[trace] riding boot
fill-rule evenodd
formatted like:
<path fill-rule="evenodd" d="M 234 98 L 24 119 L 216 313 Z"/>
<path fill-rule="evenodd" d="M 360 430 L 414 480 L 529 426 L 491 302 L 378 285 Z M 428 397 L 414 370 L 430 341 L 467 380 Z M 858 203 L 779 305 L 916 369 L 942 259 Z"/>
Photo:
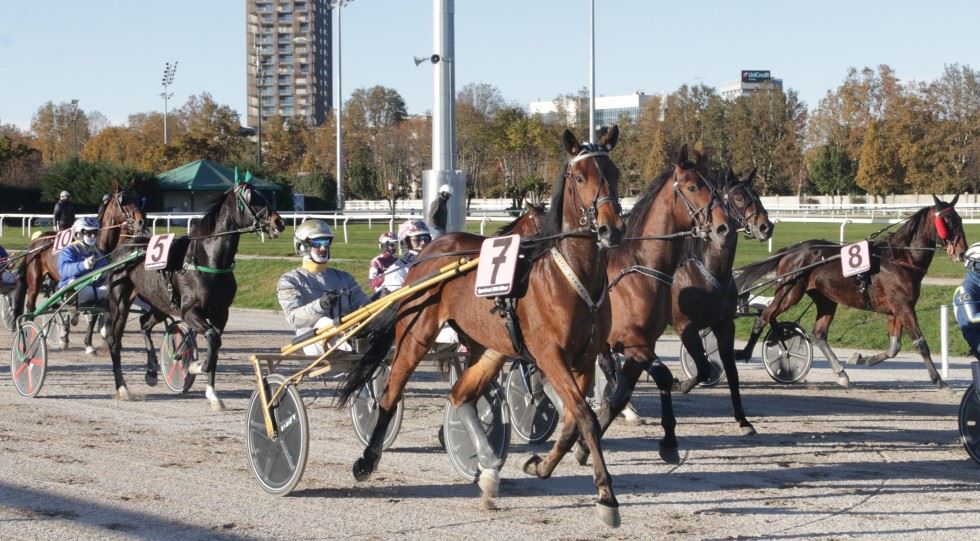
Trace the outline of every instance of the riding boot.
<path fill-rule="evenodd" d="M 499 469 L 502 465 L 503 461 L 497 456 L 491 447 L 482 423 L 479 419 L 475 403 L 473 402 L 463 402 L 457 408 L 457 415 L 467 432 L 476 449 L 479 463 L 481 469 Z"/>

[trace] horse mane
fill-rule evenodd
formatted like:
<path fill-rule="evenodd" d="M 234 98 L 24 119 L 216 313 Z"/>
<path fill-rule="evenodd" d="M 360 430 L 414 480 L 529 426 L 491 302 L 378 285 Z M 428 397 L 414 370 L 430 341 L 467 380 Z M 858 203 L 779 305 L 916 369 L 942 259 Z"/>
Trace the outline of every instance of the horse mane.
<path fill-rule="evenodd" d="M 521 220 L 525 217 L 526 214 L 521 214 L 514 219 L 497 230 L 496 236 L 505 236 L 513 232 L 513 231 Z"/>
<path fill-rule="evenodd" d="M 881 247 L 886 245 L 899 246 L 908 246 L 911 242 L 917 232 L 921 230 L 927 218 L 928 213 L 932 206 L 927 206 L 918 210 L 912 215 L 897 229 L 893 232 L 881 238 L 875 240 L 872 244 L 876 247 Z"/>
<path fill-rule="evenodd" d="M 193 232 L 194 236 L 202 235 L 206 235 L 214 232 L 217 227 L 217 218 L 221 209 L 225 202 L 227 196 L 234 188 L 224 191 L 216 200 L 212 201 L 210 206 L 201 219 L 194 225 Z"/>
<path fill-rule="evenodd" d="M 626 227 L 626 237 L 641 236 L 643 224 L 652 207 L 653 202 L 674 171 L 674 166 L 672 165 L 661 173 L 649 184 L 644 188 L 632 209 L 627 220 Z M 696 163 L 689 160 L 680 164 L 682 169 L 687 170 L 696 167 Z"/>

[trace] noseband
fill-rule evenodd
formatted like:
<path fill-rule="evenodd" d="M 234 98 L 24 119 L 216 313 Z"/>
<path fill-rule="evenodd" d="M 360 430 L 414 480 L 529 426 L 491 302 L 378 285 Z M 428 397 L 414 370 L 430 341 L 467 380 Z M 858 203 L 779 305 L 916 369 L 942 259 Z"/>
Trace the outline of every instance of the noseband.
<path fill-rule="evenodd" d="M 574 191 L 576 201 L 578 204 L 580 216 L 579 223 L 580 227 L 588 227 L 591 232 L 596 233 L 598 229 L 597 224 L 598 207 L 604 204 L 612 204 L 615 213 L 619 214 L 619 206 L 617 196 L 609 194 L 600 197 L 600 191 L 603 184 L 609 186 L 609 182 L 598 163 L 597 157 L 602 156 L 608 157 L 609 153 L 603 146 L 590 143 L 582 143 L 581 149 L 577 155 L 570 160 L 566 166 L 565 177 L 566 185 L 571 178 L 571 166 L 579 161 L 590 158 L 599 174 L 600 181 L 595 193 L 591 206 L 587 208 L 578 196 L 578 190 Z"/>
<path fill-rule="evenodd" d="M 745 232 L 747 238 L 756 238 L 751 228 L 749 222 L 751 219 L 759 214 L 758 209 L 762 208 L 761 200 L 755 192 L 742 183 L 736 183 L 732 186 L 727 188 L 722 195 L 722 201 L 729 215 L 736 219 Z M 731 195 L 735 190 L 741 188 L 744 195 L 751 200 L 753 207 L 753 212 L 746 214 L 743 209 L 736 206 L 731 200 Z"/>

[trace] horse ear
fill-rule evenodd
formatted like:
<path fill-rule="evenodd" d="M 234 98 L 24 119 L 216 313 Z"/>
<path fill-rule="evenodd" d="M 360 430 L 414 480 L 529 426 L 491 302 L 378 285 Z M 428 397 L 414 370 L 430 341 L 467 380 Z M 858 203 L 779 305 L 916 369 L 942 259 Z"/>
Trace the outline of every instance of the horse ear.
<path fill-rule="evenodd" d="M 565 149 L 570 155 L 574 156 L 578 154 L 580 150 L 580 145 L 573 133 L 568 129 L 566 129 L 563 134 L 563 144 Z"/>
<path fill-rule="evenodd" d="M 935 194 L 932 194 L 932 195 L 934 202 L 935 205 L 939 206 L 941 202 Z"/>
<path fill-rule="evenodd" d="M 529 199 L 525 198 L 524 201 L 524 205 L 526 210 L 531 210 L 531 209 L 533 206 L 532 202 Z"/>
<path fill-rule="evenodd" d="M 744 181 L 745 184 L 750 185 L 753 181 L 755 177 L 757 172 L 757 168 L 753 167 L 746 179 Z"/>
<path fill-rule="evenodd" d="M 687 144 L 682 145 L 682 146 L 677 159 L 677 165 L 681 165 L 685 164 L 688 160 L 688 151 Z"/>
<path fill-rule="evenodd" d="M 604 146 L 607 152 L 612 151 L 616 145 L 618 141 L 619 133 L 618 125 L 613 125 L 608 131 L 605 135 L 603 139 L 600 144 Z"/>
<path fill-rule="evenodd" d="M 113 179 L 112 182 L 113 192 L 117 192 L 120 191 L 120 187 L 119 183 L 117 179 Z"/>
<path fill-rule="evenodd" d="M 727 170 L 726 175 L 726 183 L 730 183 L 737 180 L 737 178 L 734 172 L 730 166 Z"/>
<path fill-rule="evenodd" d="M 950 207 L 955 206 L 958 200 L 959 194 L 957 193 L 954 197 L 950 203 Z"/>

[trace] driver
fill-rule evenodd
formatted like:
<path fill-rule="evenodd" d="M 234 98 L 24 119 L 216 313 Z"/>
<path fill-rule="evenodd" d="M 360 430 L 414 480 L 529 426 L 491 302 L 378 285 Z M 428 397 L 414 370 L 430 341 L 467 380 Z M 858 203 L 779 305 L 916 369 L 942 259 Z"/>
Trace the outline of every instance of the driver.
<path fill-rule="evenodd" d="M 58 254 L 58 268 L 61 279 L 58 285 L 60 290 L 80 277 L 107 264 L 108 260 L 96 247 L 99 225 L 96 219 L 92 217 L 77 218 L 72 226 L 74 240 Z M 108 289 L 103 276 L 91 284 L 77 292 L 77 303 L 82 304 L 105 300 Z"/>
<path fill-rule="evenodd" d="M 282 275 L 277 283 L 277 298 L 288 322 L 295 330 L 298 336 L 314 328 L 325 329 L 338 324 L 341 317 L 367 304 L 370 300 L 350 273 L 329 267 L 330 249 L 334 236 L 328 224 L 324 220 L 310 219 L 297 226 L 294 236 L 294 245 L 297 253 L 303 257 L 301 266 Z M 322 341 L 305 347 L 304 352 L 309 355 L 318 355 L 324 352 Z"/>
<path fill-rule="evenodd" d="M 964 256 L 967 271 L 962 285 L 956 289 L 953 299 L 953 304 L 955 316 L 963 336 L 969 345 L 973 356 L 980 361 L 980 242 L 971 245 Z"/>
<path fill-rule="evenodd" d="M 429 229 L 423 221 L 415 219 L 410 219 L 399 226 L 398 238 L 402 248 L 402 255 L 388 269 L 384 274 L 383 289 L 389 293 L 396 290 L 402 286 L 412 265 L 419 253 L 431 240 L 431 235 Z"/>
<path fill-rule="evenodd" d="M 375 293 L 379 291 L 384 281 L 384 273 L 396 260 L 397 243 L 393 232 L 384 232 L 379 237 L 379 246 L 382 252 L 370 262 L 368 277 Z"/>

